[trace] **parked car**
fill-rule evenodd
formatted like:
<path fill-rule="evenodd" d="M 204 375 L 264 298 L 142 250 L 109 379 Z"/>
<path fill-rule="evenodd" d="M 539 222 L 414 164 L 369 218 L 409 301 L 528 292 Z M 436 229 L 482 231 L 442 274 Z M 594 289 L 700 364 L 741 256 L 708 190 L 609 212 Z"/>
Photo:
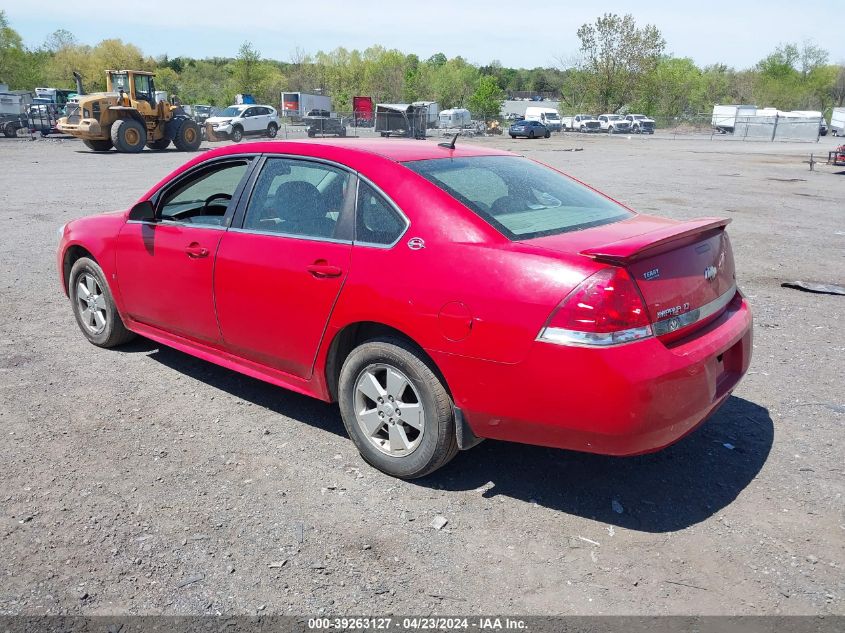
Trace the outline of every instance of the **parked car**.
<path fill-rule="evenodd" d="M 628 114 L 623 118 L 630 123 L 632 132 L 639 134 L 641 133 L 646 134 L 654 134 L 655 126 L 655 121 L 645 115 L 639 114 Z"/>
<path fill-rule="evenodd" d="M 610 133 L 627 133 L 631 131 L 631 124 L 620 115 L 614 114 L 603 114 L 598 117 L 601 130 Z"/>
<path fill-rule="evenodd" d="M 521 120 L 513 123 L 509 128 L 509 134 L 513 139 L 522 136 L 529 138 L 538 138 L 540 137 L 549 138 L 551 134 L 548 128 L 538 121 L 532 120 Z"/>
<path fill-rule="evenodd" d="M 356 142 L 263 142 L 217 148 L 198 156 L 163 179 L 129 209 L 75 219 L 60 228 L 56 262 L 59 279 L 83 336 L 104 349 L 126 343 L 136 334 L 265 381 L 329 402 L 337 401 L 348 434 L 368 463 L 394 476 L 410 479 L 430 473 L 485 437 L 612 455 L 630 455 L 659 450 L 691 432 L 725 402 L 748 368 L 753 348 L 750 306 L 737 287 L 727 219 L 674 220 L 638 214 L 560 172 L 514 154 L 480 146 L 363 139 Z M 91 376 L 106 391 L 108 378 Z"/>
<path fill-rule="evenodd" d="M 346 126 L 342 120 L 328 116 L 313 116 L 309 114 L 304 120 L 307 127 L 307 135 L 310 137 L 330 135 L 345 137 L 347 133 Z"/>
<path fill-rule="evenodd" d="M 209 116 L 206 120 L 206 125 L 210 125 L 215 136 L 227 137 L 238 144 L 245 136 L 266 136 L 272 138 L 276 136 L 279 126 L 277 111 L 270 106 L 245 104 L 229 106 L 215 116 Z"/>

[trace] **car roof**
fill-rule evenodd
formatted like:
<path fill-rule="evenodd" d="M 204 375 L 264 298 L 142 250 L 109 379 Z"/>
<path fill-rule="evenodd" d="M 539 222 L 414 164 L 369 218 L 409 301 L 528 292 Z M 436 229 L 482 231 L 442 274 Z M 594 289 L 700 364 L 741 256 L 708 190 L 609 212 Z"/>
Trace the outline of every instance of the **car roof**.
<path fill-rule="evenodd" d="M 212 150 L 202 156 L 202 160 L 228 154 L 259 153 L 296 153 L 298 149 L 316 146 L 341 149 L 360 154 L 374 154 L 395 162 L 401 162 L 442 158 L 460 158 L 478 156 L 516 155 L 511 152 L 457 142 L 454 150 L 440 146 L 435 142 L 400 139 L 322 139 L 263 141 L 230 145 Z M 311 152 L 302 152 L 307 155 Z"/>

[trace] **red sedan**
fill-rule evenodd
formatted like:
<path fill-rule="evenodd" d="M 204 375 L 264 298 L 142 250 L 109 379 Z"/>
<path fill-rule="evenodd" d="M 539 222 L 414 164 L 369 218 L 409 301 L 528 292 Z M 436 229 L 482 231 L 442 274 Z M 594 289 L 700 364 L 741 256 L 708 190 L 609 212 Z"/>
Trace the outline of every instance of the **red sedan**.
<path fill-rule="evenodd" d="M 562 173 L 523 157 L 487 148 L 406 141 L 327 140 L 259 143 L 221 148 L 199 156 L 151 188 L 132 209 L 72 221 L 62 228 L 57 256 L 58 272 L 82 333 L 95 345 L 112 348 L 138 335 L 288 389 L 339 404 L 345 427 L 366 461 L 390 475 L 409 479 L 430 473 L 484 437 L 614 455 L 630 455 L 659 450 L 695 429 L 726 400 L 749 366 L 753 324 L 749 305 L 737 288 L 726 219 L 710 218 L 681 222 L 636 213 Z"/>

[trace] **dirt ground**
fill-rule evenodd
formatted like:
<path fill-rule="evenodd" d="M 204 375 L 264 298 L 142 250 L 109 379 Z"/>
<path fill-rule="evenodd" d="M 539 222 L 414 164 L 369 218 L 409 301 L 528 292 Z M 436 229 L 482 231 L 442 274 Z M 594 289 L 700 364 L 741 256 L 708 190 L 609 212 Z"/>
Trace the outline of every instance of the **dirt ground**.
<path fill-rule="evenodd" d="M 754 356 L 750 372 L 718 415 L 685 440 L 655 455 L 620 459 L 490 441 L 460 455 L 441 472 L 411 483 L 391 479 L 364 464 L 343 431 L 337 407 L 299 396 L 143 340 L 119 350 L 99 350 L 82 338 L 58 283 L 54 260 L 57 227 L 74 217 L 127 207 L 160 178 L 190 157 L 176 151 L 96 155 L 72 139 L 0 139 L 0 527 L 0 614 L 396 614 L 463 613 L 566 614 L 845 614 L 845 529 L 843 425 L 845 421 L 845 297 L 809 294 L 779 286 L 785 280 L 845 283 L 845 170 L 819 165 L 812 173 L 805 161 L 839 143 L 829 137 L 816 144 L 745 143 L 723 138 L 619 137 L 571 135 L 531 141 L 502 138 L 457 141 L 506 147 L 559 167 L 641 211 L 680 218 L 708 215 L 729 216 L 740 284 L 756 312 Z M 449 521 L 440 531 L 430 526 L 438 514 Z"/>

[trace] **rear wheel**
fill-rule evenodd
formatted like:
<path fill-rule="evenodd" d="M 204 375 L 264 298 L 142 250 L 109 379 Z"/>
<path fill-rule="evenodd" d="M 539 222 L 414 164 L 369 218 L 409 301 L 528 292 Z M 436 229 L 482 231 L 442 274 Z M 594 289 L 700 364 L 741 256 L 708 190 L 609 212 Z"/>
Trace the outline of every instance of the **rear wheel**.
<path fill-rule="evenodd" d="M 201 134 L 200 129 L 196 122 L 191 119 L 185 118 L 179 123 L 174 135 L 173 142 L 177 149 L 181 151 L 196 151 L 199 147 L 201 143 Z"/>
<path fill-rule="evenodd" d="M 364 459 L 379 470 L 395 477 L 410 479 L 424 476 L 443 466 L 454 457 L 458 450 L 452 401 L 443 384 L 415 347 L 400 339 L 386 338 L 368 341 L 352 351 L 345 361 L 340 374 L 338 399 L 345 427 Z"/>
<path fill-rule="evenodd" d="M 94 151 L 102 152 L 111 150 L 113 146 L 113 142 L 109 139 L 104 140 L 83 140 L 84 145 L 90 149 Z"/>
<path fill-rule="evenodd" d="M 275 123 L 271 122 L 268 126 L 267 131 L 267 136 L 270 138 L 275 138 L 278 132 L 278 125 Z"/>
<path fill-rule="evenodd" d="M 142 151 L 147 141 L 147 130 L 140 122 L 134 119 L 119 119 L 112 124 L 111 131 L 111 139 L 114 146 L 118 152 L 131 153 L 137 153 Z"/>
<path fill-rule="evenodd" d="M 71 270 L 69 278 L 69 296 L 73 305 L 75 318 L 84 336 L 93 344 L 105 348 L 117 346 L 134 338 L 135 334 L 126 329 L 119 315 L 109 288 L 105 281 L 105 274 L 95 261 L 86 257 L 82 257 L 76 261 Z"/>
<path fill-rule="evenodd" d="M 233 142 L 238 143 L 243 139 L 243 130 L 239 126 L 235 126 L 232 130 L 231 135 L 230 133 L 230 138 Z"/>
<path fill-rule="evenodd" d="M 153 150 L 160 151 L 166 149 L 171 143 L 170 139 L 166 138 L 162 138 L 147 143 L 147 147 Z"/>
<path fill-rule="evenodd" d="M 3 128 L 3 133 L 5 137 L 10 138 L 14 138 L 17 134 L 17 129 L 14 124 L 10 122 L 6 124 Z"/>

